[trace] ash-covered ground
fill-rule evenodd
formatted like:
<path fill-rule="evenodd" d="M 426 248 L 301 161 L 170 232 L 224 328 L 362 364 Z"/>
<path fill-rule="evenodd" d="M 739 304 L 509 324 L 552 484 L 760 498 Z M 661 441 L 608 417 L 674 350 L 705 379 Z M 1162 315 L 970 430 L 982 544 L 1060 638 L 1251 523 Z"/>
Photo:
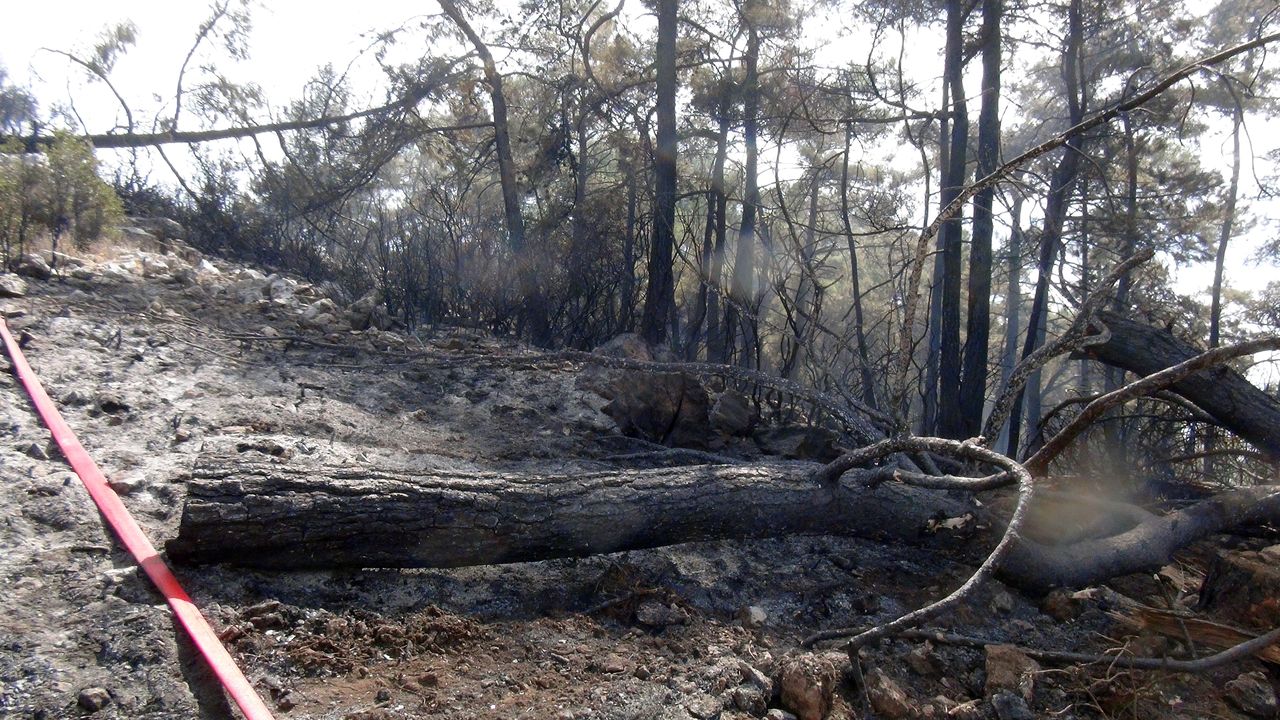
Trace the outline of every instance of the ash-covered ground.
<path fill-rule="evenodd" d="M 1217 690 L 1246 667 L 1198 677 L 1033 666 L 982 649 L 893 641 L 865 650 L 859 674 L 838 650 L 800 650 L 800 638 L 819 629 L 873 625 L 941 596 L 967 578 L 991 540 L 979 532 L 971 541 L 894 546 L 861 539 L 816 537 L 698 543 L 605 556 L 463 569 L 260 572 L 227 566 L 174 567 L 178 575 L 279 718 L 527 718 L 972 717 L 1243 717 Z M 53 278 L 24 278 L 25 296 L 0 300 L 0 309 L 70 424 L 157 547 L 176 534 L 192 462 L 207 444 L 247 438 L 340 465 L 389 460 L 409 467 L 550 474 L 617 468 L 642 461 L 654 444 L 622 436 L 599 393 L 599 370 L 541 357 L 514 342 L 463 330 L 384 331 L 367 303 L 341 303 L 304 283 L 196 255 L 119 250 L 89 258 L 63 258 Z M 221 718 L 236 717 L 156 593 L 111 535 L 10 373 L 0 374 L 0 582 L 0 717 Z M 1112 623 L 1103 593 L 1043 605 L 996 583 L 942 623 L 950 629 L 1001 641 L 1068 650 L 1159 649 Z M 748 461 L 766 452 L 748 437 L 721 442 L 715 451 Z M 1129 592 L 1145 603 L 1154 588 L 1133 580 Z"/>

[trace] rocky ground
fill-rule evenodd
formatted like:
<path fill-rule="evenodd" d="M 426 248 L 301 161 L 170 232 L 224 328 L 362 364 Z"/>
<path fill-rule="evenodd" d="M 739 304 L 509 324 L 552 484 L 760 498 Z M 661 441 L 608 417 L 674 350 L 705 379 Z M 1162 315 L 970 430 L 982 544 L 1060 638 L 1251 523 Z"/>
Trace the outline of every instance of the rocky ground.
<path fill-rule="evenodd" d="M 1270 667 L 1252 661 L 1200 676 L 1041 666 L 1014 649 L 893 641 L 865 650 L 859 674 L 841 652 L 799 650 L 799 639 L 818 629 L 880 622 L 942 595 L 968 576 L 985 546 L 981 534 L 971 543 L 890 546 L 866 540 L 823 537 L 693 544 L 593 558 L 446 570 L 265 573 L 230 567 L 175 567 L 177 574 L 279 717 L 298 718 L 800 718 L 1261 717 L 1276 710 Z M 158 546 L 175 535 L 191 463 L 208 443 L 251 442 L 351 465 L 386 458 L 422 468 L 557 473 L 677 461 L 650 442 L 619 434 L 636 429 L 604 412 L 609 376 L 567 362 L 541 360 L 525 347 L 473 331 L 397 332 L 369 298 L 345 304 L 304 283 L 205 258 L 178 245 L 166 253 L 119 249 L 84 258 L 62 258 L 51 276 L 34 260 L 0 282 L 0 307 L 53 398 L 135 517 Z M 0 374 L 0 582 L 0 717 L 219 718 L 236 716 L 170 618 L 166 605 L 107 531 L 78 480 L 59 457 L 17 382 Z M 1117 622 L 1118 597 L 1161 606 L 1167 601 L 1150 578 L 1127 578 L 1117 588 L 1032 600 L 996 583 L 944 622 L 949 629 L 1002 642 L 1090 652 L 1159 653 L 1170 641 Z M 771 429 L 757 439 L 711 432 L 695 444 L 743 459 L 789 450 L 772 443 L 794 429 Z M 1180 568 L 1191 591 L 1204 566 L 1190 559 Z M 829 451 L 825 438 L 803 435 L 815 457 Z"/>

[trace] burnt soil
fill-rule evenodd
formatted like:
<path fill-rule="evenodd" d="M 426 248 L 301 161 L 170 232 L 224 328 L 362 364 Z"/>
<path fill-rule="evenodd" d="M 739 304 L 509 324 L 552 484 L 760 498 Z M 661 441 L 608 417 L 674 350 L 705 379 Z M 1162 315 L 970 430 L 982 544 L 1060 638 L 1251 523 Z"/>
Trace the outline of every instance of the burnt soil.
<path fill-rule="evenodd" d="M 268 573 L 223 566 L 175 567 L 176 573 L 279 718 L 749 718 L 764 714 L 752 676 L 773 677 L 806 634 L 830 627 L 870 625 L 914 608 L 953 589 L 972 571 L 991 539 L 980 532 L 971 542 L 898 547 L 859 539 L 823 537 L 690 544 L 607 556 L 461 569 Z M 474 331 L 362 332 L 299 323 L 299 313 L 319 292 L 296 282 L 297 299 L 243 301 L 231 288 L 245 269 L 197 257 L 149 263 L 146 252 L 126 251 L 88 261 L 79 276 L 31 282 L 28 297 L 0 301 L 35 370 L 75 431 L 157 547 L 175 535 L 191 464 L 206 443 L 245 438 L 343 464 L 386 458 L 438 468 L 558 473 L 618 467 L 653 447 L 619 435 L 592 386 L 592 369 L 540 358 L 532 349 Z M 0 375 L 0 672 L 0 717 L 73 718 L 92 714 L 77 702 L 83 688 L 105 688 L 111 701 L 93 715 L 104 718 L 221 718 L 237 716 L 175 625 L 165 604 L 108 531 L 75 475 L 64 465 L 19 385 L 8 371 Z M 1242 717 L 1216 689 L 1248 665 L 1205 676 L 1047 668 L 1038 676 L 1032 710 L 1036 717 Z M 1072 618 L 1057 620 L 1040 611 L 1038 602 L 994 582 L 969 606 L 943 619 L 950 630 L 1040 647 L 1098 652 L 1152 644 L 1115 625 L 1101 602 L 1083 598 Z M 880 668 L 906 692 L 917 716 L 947 717 L 946 708 L 969 702 L 952 716 L 992 717 L 981 650 L 941 646 L 925 650 L 925 664 L 906 662 L 918 644 L 892 640 L 865 651 L 863 669 Z M 827 657 L 845 669 L 830 717 L 871 717 L 840 653 Z M 1137 577 L 1124 590 L 1139 601 L 1160 604 L 1154 586 Z M 657 603 L 672 619 L 647 625 L 636 617 L 643 603 Z M 738 612 L 749 605 L 765 611 L 764 627 L 745 628 Z M 760 453 L 745 440 L 724 450 L 748 460 Z M 779 698 L 764 692 L 763 703 L 780 708 Z"/>

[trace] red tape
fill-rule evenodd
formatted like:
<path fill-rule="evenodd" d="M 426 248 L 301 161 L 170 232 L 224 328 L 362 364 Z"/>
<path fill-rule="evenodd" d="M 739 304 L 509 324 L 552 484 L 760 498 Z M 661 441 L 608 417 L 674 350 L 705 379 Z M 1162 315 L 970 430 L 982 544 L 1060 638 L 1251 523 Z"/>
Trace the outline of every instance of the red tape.
<path fill-rule="evenodd" d="M 25 387 L 36 409 L 65 457 L 116 534 L 167 601 L 176 617 L 223 686 L 248 720 L 272 720 L 272 715 L 171 571 L 152 545 L 58 411 L 35 375 L 4 321 L 0 317 L 0 334 L 18 376 Z"/>

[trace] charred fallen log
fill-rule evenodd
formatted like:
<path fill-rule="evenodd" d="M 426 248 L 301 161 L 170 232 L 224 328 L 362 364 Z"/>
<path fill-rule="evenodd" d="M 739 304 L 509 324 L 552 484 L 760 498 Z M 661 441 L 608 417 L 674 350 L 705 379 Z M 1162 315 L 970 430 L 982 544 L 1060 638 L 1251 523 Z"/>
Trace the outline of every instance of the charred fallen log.
<path fill-rule="evenodd" d="M 1280 459 L 1280 401 L 1255 386 L 1240 373 L 1219 364 L 1172 384 L 1170 389 L 1211 415 L 1220 425 L 1256 446 L 1272 461 Z M 1106 342 L 1089 346 L 1086 355 L 1109 365 L 1127 370 L 1141 376 L 1148 376 L 1200 355 L 1202 351 L 1161 328 L 1128 319 L 1114 312 L 1100 312 L 1097 317 L 1112 333 Z"/>
<path fill-rule="evenodd" d="M 848 535 L 899 541 L 925 538 L 931 520 L 963 515 L 970 506 L 939 494 L 898 484 L 821 486 L 812 479 L 818 464 L 780 463 L 735 466 L 705 465 L 649 470 L 624 470 L 568 476 L 533 476 L 498 473 L 417 473 L 394 467 L 320 465 L 245 452 L 202 456 L 193 471 L 178 536 L 166 545 L 170 557 L 181 562 L 215 562 L 276 569 L 352 567 L 450 567 L 582 556 L 704 540 L 812 534 Z"/>

